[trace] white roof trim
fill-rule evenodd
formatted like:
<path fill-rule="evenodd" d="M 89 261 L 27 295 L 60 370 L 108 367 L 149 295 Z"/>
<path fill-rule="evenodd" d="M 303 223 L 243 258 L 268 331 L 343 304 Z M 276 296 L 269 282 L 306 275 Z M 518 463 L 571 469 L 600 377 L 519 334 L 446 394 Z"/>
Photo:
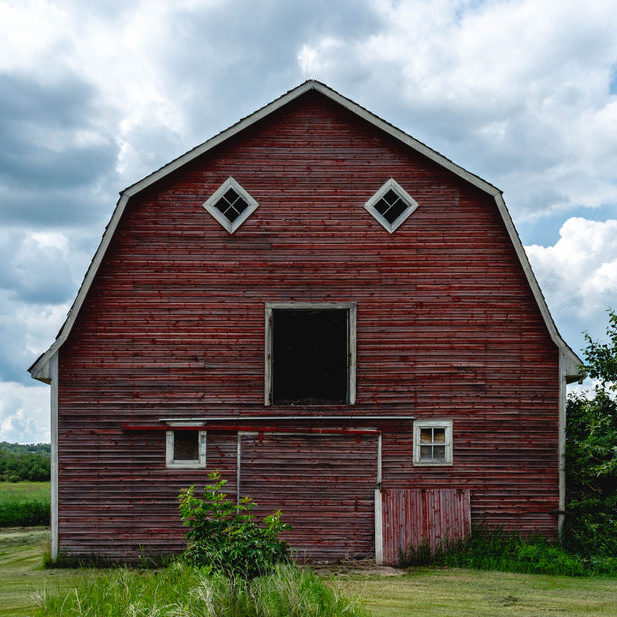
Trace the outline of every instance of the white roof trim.
<path fill-rule="evenodd" d="M 320 82 L 313 80 L 308 80 L 225 130 L 122 191 L 120 198 L 102 237 L 101 242 L 87 271 L 76 298 L 56 339 L 49 349 L 38 358 L 29 369 L 33 378 L 43 380 L 44 366 L 65 341 L 70 332 L 128 202 L 131 197 L 208 151 L 309 91 L 314 90 L 339 104 L 350 111 L 466 181 L 494 197 L 528 281 L 552 339 L 564 355 L 569 369 L 583 363 L 564 341 L 557 330 L 523 248 L 499 189 L 454 163 L 442 155 Z M 568 376 L 578 376 L 578 368 Z"/>

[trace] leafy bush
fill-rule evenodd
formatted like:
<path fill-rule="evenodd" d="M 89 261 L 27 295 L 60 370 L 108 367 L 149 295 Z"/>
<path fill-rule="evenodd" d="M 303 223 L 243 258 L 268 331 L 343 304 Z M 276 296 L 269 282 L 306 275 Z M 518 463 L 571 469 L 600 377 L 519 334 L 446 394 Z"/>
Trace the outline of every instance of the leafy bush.
<path fill-rule="evenodd" d="M 564 545 L 567 549 L 588 557 L 617 555 L 617 401 L 615 397 L 617 390 L 617 314 L 609 310 L 609 324 L 607 330 L 608 343 L 595 342 L 586 334 L 588 344 L 584 354 L 586 362 L 584 367 L 590 376 L 599 380 L 599 385 L 590 392 L 569 396 L 567 404 L 566 458 L 566 484 L 567 494 Z"/>
<path fill-rule="evenodd" d="M 16 453 L 0 448 L 0 481 L 18 482 L 21 481 L 50 481 L 50 458 L 49 454 L 38 454 Z"/>
<path fill-rule="evenodd" d="M 32 500 L 20 501 L 12 501 L 4 500 L 0 502 L 0 527 L 25 526 L 40 526 L 49 525 L 50 521 L 50 504 L 49 500 L 45 501 Z"/>
<path fill-rule="evenodd" d="M 227 617 L 361 617 L 368 615 L 362 608 L 342 597 L 312 572 L 289 565 L 276 566 L 269 575 L 254 581 L 249 594 L 246 584 L 233 591 L 230 582 L 220 574 L 208 574 L 206 569 L 199 570 L 177 563 L 161 571 L 139 571 L 122 568 L 109 571 L 103 575 L 93 572 L 69 591 L 65 588 L 41 594 L 39 598 L 39 617 L 74 617 L 86 615 L 99 615 L 107 617 L 153 617 L 215 617 L 223 615 Z"/>
<path fill-rule="evenodd" d="M 288 545 L 279 538 L 280 533 L 290 527 L 281 521 L 281 512 L 277 511 L 263 520 L 263 525 L 259 527 L 253 515 L 247 513 L 256 505 L 249 497 L 243 497 L 237 505 L 222 490 L 228 481 L 222 479 L 219 472 L 213 472 L 208 475 L 212 483 L 204 487 L 203 499 L 195 496 L 195 486 L 182 490 L 179 496 L 181 517 L 184 524 L 190 527 L 187 533 L 188 545 L 183 558 L 189 563 L 196 566 L 206 566 L 230 579 L 233 589 L 238 579 L 249 581 L 254 578 L 269 573 L 276 564 L 288 560 Z"/>
<path fill-rule="evenodd" d="M 50 520 L 50 499 L 49 484 L 15 483 L 0 485 L 0 527 L 48 525 Z"/>

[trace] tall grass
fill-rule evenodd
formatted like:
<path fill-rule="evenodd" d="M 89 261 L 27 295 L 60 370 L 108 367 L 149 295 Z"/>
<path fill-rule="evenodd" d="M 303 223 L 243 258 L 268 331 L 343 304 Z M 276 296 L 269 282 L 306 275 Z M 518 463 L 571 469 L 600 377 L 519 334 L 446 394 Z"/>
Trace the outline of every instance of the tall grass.
<path fill-rule="evenodd" d="M 549 542 L 542 538 L 525 539 L 516 533 L 477 528 L 467 540 L 443 545 L 433 552 L 426 546 L 422 545 L 415 549 L 411 548 L 408 553 L 400 556 L 400 562 L 403 567 L 422 565 L 436 565 L 484 570 L 493 570 L 533 574 L 576 576 L 590 576 L 595 575 L 617 577 L 617 557 L 599 557 L 591 558 L 569 553 L 560 546 Z"/>
<path fill-rule="evenodd" d="M 250 587 L 244 586 L 237 588 L 235 595 L 231 593 L 229 581 L 221 576 L 178 563 L 160 571 L 143 571 L 120 568 L 101 575 L 94 571 L 83 581 L 68 591 L 50 591 L 40 594 L 38 617 L 80 617 L 89 615 L 99 617 L 212 617 L 222 615 L 233 617 L 363 617 L 369 614 L 358 605 L 342 597 L 312 572 L 288 565 L 277 567 L 273 574 L 253 580 Z"/>
<path fill-rule="evenodd" d="M 21 483 L 0 483 L 0 527 L 25 526 L 48 525 L 50 520 L 50 486 L 48 482 L 25 482 Z"/>

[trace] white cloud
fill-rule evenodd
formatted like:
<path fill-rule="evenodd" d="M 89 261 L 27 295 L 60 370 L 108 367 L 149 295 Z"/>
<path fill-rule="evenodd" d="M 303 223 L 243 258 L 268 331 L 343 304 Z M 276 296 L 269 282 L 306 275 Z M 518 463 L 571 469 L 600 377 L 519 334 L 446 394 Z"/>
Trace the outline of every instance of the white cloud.
<path fill-rule="evenodd" d="M 309 76 L 313 76 L 320 73 L 328 72 L 331 68 L 329 65 L 335 62 L 339 52 L 343 47 L 342 41 L 331 37 L 327 37 L 320 40 L 315 47 L 308 44 L 302 46 L 298 54 L 298 61 L 302 71 Z"/>
<path fill-rule="evenodd" d="M 0 441 L 4 441 L 25 443 L 50 442 L 50 425 L 49 408 L 50 392 L 49 387 L 42 384 L 29 386 L 8 382 L 0 382 Z"/>
<path fill-rule="evenodd" d="M 561 227 L 559 240 L 552 246 L 547 247 L 532 245 L 525 248 L 537 278 L 557 323 L 577 324 L 579 332 L 587 329 L 594 340 L 603 337 L 607 322 L 606 310 L 610 308 L 617 309 L 617 220 L 595 221 L 575 217 L 567 220 Z M 582 347 L 582 336 L 577 340 Z M 573 331 L 571 338 L 579 333 Z"/>
<path fill-rule="evenodd" d="M 608 91 L 617 58 L 617 12 L 613 3 L 596 1 L 581 7 L 580 2 L 558 0 L 510 2 L 502 1 L 490 2 L 414 0 L 395 2 L 380 0 L 373 3 L 381 18 L 377 32 L 363 39 L 349 37 L 332 43 L 331 37 L 306 43 L 297 58 L 305 74 L 338 84 L 349 81 L 348 76 L 362 75 L 361 83 L 354 83 L 366 105 L 384 115 L 389 107 L 405 129 L 505 190 L 509 206 L 519 220 L 535 220 L 544 215 L 582 207 L 593 208 L 617 201 L 617 97 Z"/>
<path fill-rule="evenodd" d="M 530 246 L 528 252 L 558 326 L 566 335 L 586 329 L 601 335 L 605 307 L 617 305 L 615 286 L 617 262 L 614 221 L 596 222 L 574 216 L 617 218 L 617 95 L 609 89 L 617 68 L 617 14 L 613 2 L 561 0 L 336 0 L 262 0 L 200 0 L 113 2 L 70 0 L 0 0 L 0 72 L 4 122 L 0 123 L 0 202 L 5 228 L 0 235 L 0 380 L 20 381 L 28 363 L 49 345 L 61 324 L 120 190 L 308 77 L 319 78 L 502 189 L 516 221 L 548 225 L 548 235 L 568 216 L 555 246 Z M 11 428 L 23 420 L 13 413 Z M 13 401 L 11 409 L 26 409 Z"/>

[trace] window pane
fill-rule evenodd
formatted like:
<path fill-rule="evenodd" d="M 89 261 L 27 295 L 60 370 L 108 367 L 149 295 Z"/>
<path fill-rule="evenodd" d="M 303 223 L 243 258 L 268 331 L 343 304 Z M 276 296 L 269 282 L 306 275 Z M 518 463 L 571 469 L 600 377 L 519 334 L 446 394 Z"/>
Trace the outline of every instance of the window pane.
<path fill-rule="evenodd" d="M 399 201 L 399 196 L 391 189 L 387 191 L 387 193 L 381 198 L 384 200 L 390 205 L 394 204 L 398 199 Z"/>
<path fill-rule="evenodd" d="M 434 443 L 445 443 L 445 428 L 434 428 L 434 435 L 433 439 Z"/>
<path fill-rule="evenodd" d="M 433 451 L 433 460 L 436 462 L 444 462 L 445 460 L 445 446 L 434 446 Z"/>
<path fill-rule="evenodd" d="M 430 428 L 421 428 L 420 433 L 420 442 L 423 443 L 428 443 L 428 444 L 432 443 L 432 429 Z"/>
<path fill-rule="evenodd" d="M 399 200 L 394 204 L 383 214 L 384 218 L 391 224 L 395 222 L 408 208 L 407 204 L 401 200 Z"/>
<path fill-rule="evenodd" d="M 238 195 L 234 190 L 230 188 L 225 194 L 224 197 L 230 204 L 232 204 L 237 200 L 239 196 Z"/>
<path fill-rule="evenodd" d="M 433 460 L 432 455 L 432 447 L 430 446 L 421 446 L 420 449 L 420 460 L 422 461 L 426 461 L 428 462 Z"/>
<path fill-rule="evenodd" d="M 174 431 L 174 460 L 199 460 L 198 437 L 198 430 L 184 430 L 182 431 Z"/>

